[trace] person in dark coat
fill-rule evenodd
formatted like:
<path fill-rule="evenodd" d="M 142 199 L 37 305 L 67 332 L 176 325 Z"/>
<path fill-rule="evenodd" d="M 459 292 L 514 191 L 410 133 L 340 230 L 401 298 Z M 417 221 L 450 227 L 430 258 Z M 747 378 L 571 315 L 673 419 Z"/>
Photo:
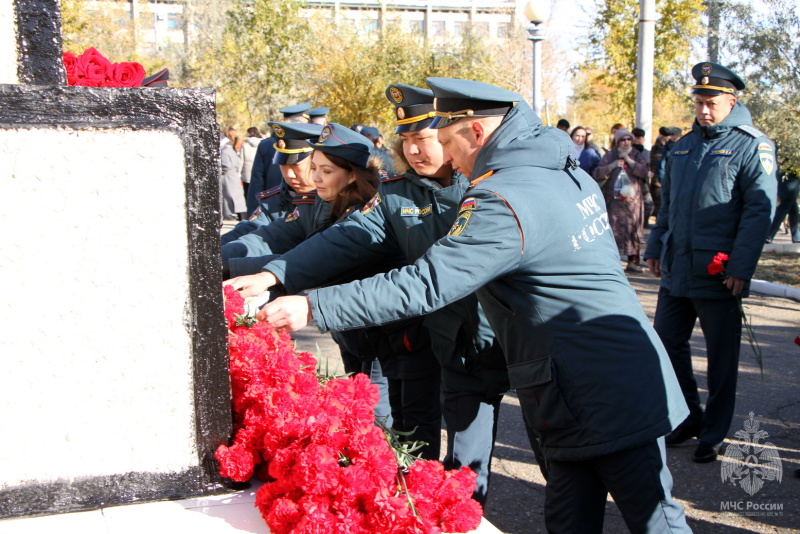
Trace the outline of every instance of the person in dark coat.
<path fill-rule="evenodd" d="M 241 244 L 230 248 L 225 246 L 271 223 L 282 220 L 296 209 L 305 212 L 312 210 L 316 197 L 311 172 L 311 161 L 309 157 L 312 152 L 305 140 L 318 137 L 322 130 L 322 126 L 311 124 L 269 122 L 277 140 L 271 148 L 274 152 L 271 167 L 277 169 L 282 178 L 280 184 L 257 195 L 259 205 L 247 220 L 241 221 L 232 229 L 221 236 L 224 259 L 243 256 L 242 253 L 233 254 L 229 252 L 235 249 L 241 250 Z M 303 225 L 310 219 L 309 214 L 304 213 Z"/>
<path fill-rule="evenodd" d="M 311 317 L 321 330 L 340 330 L 430 313 L 475 292 L 506 356 L 511 387 L 516 391 L 525 419 L 538 431 L 549 471 L 545 507 L 545 525 L 550 532 L 600 532 L 609 491 L 632 532 L 689 532 L 681 506 L 670 497 L 671 481 L 662 438 L 689 413 L 666 353 L 623 272 L 599 189 L 595 181 L 571 162 L 571 142 L 567 134 L 544 126 L 520 95 L 482 82 L 428 77 L 427 82 L 434 92 L 439 136 L 447 162 L 471 181 L 451 230 L 412 265 L 364 280 L 312 291 L 305 297 L 283 297 L 267 305 L 257 316 L 279 328 L 292 330 L 305 326 Z"/>
<path fill-rule="evenodd" d="M 735 92 L 744 89 L 744 82 L 732 71 L 716 63 L 704 62 L 693 66 L 695 110 L 696 117 L 691 132 L 680 139 L 672 150 L 662 185 L 660 213 L 649 237 L 645 257 L 652 275 L 661 278 L 654 325 L 668 352 L 690 411 L 688 418 L 667 437 L 667 446 L 676 445 L 695 437 L 700 438 L 692 460 L 703 463 L 715 461 L 720 445 L 728 433 L 734 412 L 742 326 L 740 299 L 746 297 L 773 216 L 777 183 L 774 144 L 753 126 L 749 111 L 736 99 Z M 706 340 L 708 397 L 703 410 L 694 374 L 689 341 L 698 317 Z M 719 252 L 729 255 L 724 276 L 708 273 L 708 266 Z"/>
<path fill-rule="evenodd" d="M 573 158 L 587 174 L 592 175 L 594 170 L 601 160 L 601 157 L 598 151 L 590 146 L 587 139 L 588 137 L 586 129 L 581 126 L 576 126 L 572 131 L 570 135 L 574 144 L 574 149 Z"/>
<path fill-rule="evenodd" d="M 272 164 L 277 138 L 274 134 L 260 142 L 252 166 L 250 183 L 246 200 L 248 218 L 259 207 L 259 194 L 280 185 L 282 178 L 278 166 Z M 283 115 L 281 122 L 302 123 L 309 123 L 307 112 L 311 106 L 310 102 L 285 107 L 278 111 Z"/>
<path fill-rule="evenodd" d="M 777 196 L 778 203 L 773 221 L 768 233 L 766 242 L 771 243 L 784 221 L 788 217 L 788 222 L 792 243 L 800 243 L 800 228 L 798 211 L 798 194 L 800 191 L 800 174 L 796 171 L 791 170 L 779 174 Z"/>

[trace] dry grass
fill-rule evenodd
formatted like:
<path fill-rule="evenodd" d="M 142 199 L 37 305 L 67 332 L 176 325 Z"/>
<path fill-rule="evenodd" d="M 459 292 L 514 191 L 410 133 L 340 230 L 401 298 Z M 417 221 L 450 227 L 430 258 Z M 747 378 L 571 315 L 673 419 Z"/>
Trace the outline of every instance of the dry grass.
<path fill-rule="evenodd" d="M 754 278 L 782 285 L 786 285 L 800 288 L 800 255 L 796 254 L 779 254 L 772 252 L 763 252 L 757 266 Z"/>

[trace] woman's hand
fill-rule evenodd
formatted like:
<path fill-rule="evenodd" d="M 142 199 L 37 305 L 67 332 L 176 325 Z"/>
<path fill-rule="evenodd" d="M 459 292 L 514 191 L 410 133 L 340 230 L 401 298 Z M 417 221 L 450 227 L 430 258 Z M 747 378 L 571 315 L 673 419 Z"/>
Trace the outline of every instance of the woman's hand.
<path fill-rule="evenodd" d="M 263 293 L 273 286 L 279 284 L 277 279 L 272 273 L 264 271 L 256 274 L 237 277 L 223 282 L 223 286 L 231 286 L 240 292 L 243 297 L 250 297 L 259 295 Z"/>

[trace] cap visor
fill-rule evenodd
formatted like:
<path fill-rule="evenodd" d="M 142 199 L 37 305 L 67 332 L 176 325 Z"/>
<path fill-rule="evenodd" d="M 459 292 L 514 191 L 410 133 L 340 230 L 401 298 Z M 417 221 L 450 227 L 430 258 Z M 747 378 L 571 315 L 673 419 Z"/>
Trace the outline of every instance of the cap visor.
<path fill-rule="evenodd" d="M 431 125 L 435 118 L 429 118 L 421 121 L 416 122 L 407 124 L 398 125 L 394 133 L 398 134 L 401 133 L 418 131 L 432 126 Z"/>
<path fill-rule="evenodd" d="M 301 153 L 289 154 L 283 153 L 276 151 L 273 157 L 272 163 L 276 165 L 292 165 L 297 163 L 301 161 L 313 153 L 314 152 L 305 152 Z"/>

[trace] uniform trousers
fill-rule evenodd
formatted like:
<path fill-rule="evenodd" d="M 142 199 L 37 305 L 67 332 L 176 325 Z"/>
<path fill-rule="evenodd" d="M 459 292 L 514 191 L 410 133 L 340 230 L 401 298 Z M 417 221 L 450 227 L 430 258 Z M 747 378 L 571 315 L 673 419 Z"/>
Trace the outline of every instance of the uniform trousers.
<path fill-rule="evenodd" d="M 711 299 L 699 299 L 673 296 L 662 286 L 659 293 L 654 323 L 654 327 L 666 348 L 690 412 L 685 424 L 700 427 L 699 441 L 714 445 L 721 443 L 727 435 L 734 413 L 742 324 L 742 318 L 737 298 Z M 703 412 L 691 359 L 690 340 L 695 323 L 698 318 L 706 341 L 708 398 Z"/>
<path fill-rule="evenodd" d="M 420 441 L 428 444 L 415 452 L 423 459 L 430 460 L 439 460 L 441 444 L 441 426 L 442 414 L 440 400 L 440 371 L 438 367 L 425 376 L 414 379 L 408 379 L 388 378 L 388 390 L 392 416 L 392 428 L 404 432 L 413 432 L 409 437 L 400 436 L 405 441 Z"/>
<path fill-rule="evenodd" d="M 375 359 L 368 361 L 359 355 L 364 353 L 360 349 L 363 332 L 359 330 L 352 330 L 343 332 L 334 332 L 330 335 L 339 347 L 345 373 L 350 374 L 363 373 L 370 377 L 370 382 L 378 387 L 379 393 L 379 400 L 374 409 L 375 419 L 383 422 L 387 427 L 391 427 L 393 423 L 389 399 L 389 389 L 388 380 L 383 374 L 379 361 Z"/>
<path fill-rule="evenodd" d="M 504 395 L 488 395 L 470 392 L 455 392 L 443 391 L 442 396 L 442 411 L 447 432 L 447 452 L 443 462 L 445 469 L 456 469 L 467 465 L 477 474 L 477 486 L 472 497 L 483 506 L 486 502 L 491 472 L 491 462 L 496 436 L 500 405 Z"/>
<path fill-rule="evenodd" d="M 554 534 L 602 534 L 607 494 L 611 494 L 627 526 L 631 533 L 690 533 L 682 506 L 671 498 L 672 478 L 667 466 L 663 437 L 635 448 L 581 461 L 548 461 L 550 476 L 546 485 L 545 504 L 545 525 L 548 532 Z"/>

